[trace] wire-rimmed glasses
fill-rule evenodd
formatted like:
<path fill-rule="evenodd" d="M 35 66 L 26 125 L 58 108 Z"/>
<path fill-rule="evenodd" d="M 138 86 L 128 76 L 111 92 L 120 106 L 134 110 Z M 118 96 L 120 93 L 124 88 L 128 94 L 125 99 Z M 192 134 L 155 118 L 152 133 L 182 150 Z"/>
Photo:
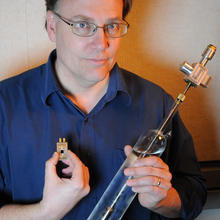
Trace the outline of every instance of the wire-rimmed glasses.
<path fill-rule="evenodd" d="M 81 37 L 88 37 L 92 36 L 96 33 L 98 28 L 103 28 L 104 31 L 106 36 L 110 38 L 119 38 L 125 35 L 126 35 L 129 25 L 126 20 L 120 20 L 122 21 L 106 24 L 103 26 L 97 26 L 96 24 L 81 20 L 79 21 L 70 21 L 59 14 L 55 12 L 53 12 L 57 17 L 70 26 L 71 26 L 72 32 L 72 33 Z"/>

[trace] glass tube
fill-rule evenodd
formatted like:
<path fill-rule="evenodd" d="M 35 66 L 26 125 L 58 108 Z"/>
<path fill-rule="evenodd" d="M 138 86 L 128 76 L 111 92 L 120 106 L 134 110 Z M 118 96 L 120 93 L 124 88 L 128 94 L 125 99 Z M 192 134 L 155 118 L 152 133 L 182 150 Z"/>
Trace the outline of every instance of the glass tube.
<path fill-rule="evenodd" d="M 133 148 L 133 150 L 128 156 L 112 180 L 110 184 L 97 204 L 93 211 L 90 215 L 87 220 L 120 220 L 123 216 L 128 207 L 133 200 L 137 193 L 133 192 L 130 187 L 126 185 L 127 179 L 132 178 L 132 176 L 128 177 L 124 175 L 124 169 L 130 167 L 134 161 L 140 158 L 147 156 L 153 156 L 151 155 L 159 156 L 163 153 L 166 147 L 166 137 L 157 130 L 152 130 L 145 136 L 141 136 Z"/>

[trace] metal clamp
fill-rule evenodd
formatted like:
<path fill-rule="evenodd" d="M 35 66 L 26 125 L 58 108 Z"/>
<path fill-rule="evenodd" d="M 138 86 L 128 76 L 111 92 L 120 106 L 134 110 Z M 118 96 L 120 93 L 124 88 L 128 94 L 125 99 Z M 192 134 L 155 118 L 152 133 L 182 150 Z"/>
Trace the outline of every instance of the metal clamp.
<path fill-rule="evenodd" d="M 188 83 L 192 83 L 193 86 L 196 87 L 200 85 L 204 87 L 207 87 L 212 78 L 207 72 L 208 72 L 208 69 L 204 66 L 206 65 L 208 61 L 212 59 L 215 53 L 216 49 L 216 47 L 210 44 L 205 50 L 202 55 L 202 58 L 200 62 L 192 65 L 186 62 L 184 62 L 180 69 L 183 73 L 187 75 L 184 80 Z"/>

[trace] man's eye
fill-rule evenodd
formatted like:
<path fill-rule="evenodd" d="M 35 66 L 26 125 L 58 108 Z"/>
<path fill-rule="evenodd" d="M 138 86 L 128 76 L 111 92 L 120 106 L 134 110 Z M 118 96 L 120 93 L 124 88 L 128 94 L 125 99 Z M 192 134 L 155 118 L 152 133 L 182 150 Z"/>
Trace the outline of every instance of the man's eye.
<path fill-rule="evenodd" d="M 77 28 L 84 29 L 89 29 L 90 27 L 89 23 L 82 21 L 75 23 L 75 27 Z"/>
<path fill-rule="evenodd" d="M 112 23 L 114 24 L 108 24 L 108 29 L 115 30 L 121 29 L 120 28 L 120 24 L 116 23 Z"/>

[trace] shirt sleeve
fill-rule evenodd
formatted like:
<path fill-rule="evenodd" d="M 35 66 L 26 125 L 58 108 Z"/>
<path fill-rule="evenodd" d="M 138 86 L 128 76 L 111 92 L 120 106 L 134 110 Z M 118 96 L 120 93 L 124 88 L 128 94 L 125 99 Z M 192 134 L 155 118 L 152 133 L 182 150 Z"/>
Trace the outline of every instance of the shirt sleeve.
<path fill-rule="evenodd" d="M 1 147 L 0 152 L 0 208 L 5 205 L 11 203 L 11 195 L 10 197 L 11 193 L 9 191 L 10 185 L 8 181 L 7 184 L 5 180 L 6 176 L 5 178 L 3 171 L 4 170 L 2 166 L 3 164 L 3 160 L 5 159 L 2 153 L 2 146 L 0 143 L 0 149 Z M 9 175 L 9 172 L 7 172 L 7 175 Z"/>
<path fill-rule="evenodd" d="M 1 172 L 0 170 L 0 208 L 5 205 L 8 204 L 8 199 L 9 199 L 4 192 L 4 183 Z"/>
<path fill-rule="evenodd" d="M 7 169 L 7 163 L 5 166 L 3 165 L 7 157 L 6 155 L 7 150 L 2 146 L 6 144 L 2 144 L 5 142 L 6 142 L 4 138 L 5 138 L 5 123 L 3 115 L 4 108 L 2 104 L 1 88 L 1 84 L 0 87 L 0 208 L 4 205 L 11 203 L 10 202 L 11 198 L 9 190 L 9 182 L 6 183 L 5 179 L 7 178 L 3 175 L 10 175 L 8 170 Z"/>
<path fill-rule="evenodd" d="M 167 154 L 166 154 L 169 167 L 171 172 L 173 176 L 172 181 L 173 186 L 179 194 L 181 201 L 181 218 L 189 220 L 194 219 L 198 216 L 201 211 L 206 200 L 206 185 L 204 176 L 201 174 L 200 167 L 196 155 L 192 138 L 190 134 L 185 127 L 180 118 L 178 112 L 174 117 L 172 123 L 172 134 L 171 143 L 167 150 L 168 150 Z"/>

